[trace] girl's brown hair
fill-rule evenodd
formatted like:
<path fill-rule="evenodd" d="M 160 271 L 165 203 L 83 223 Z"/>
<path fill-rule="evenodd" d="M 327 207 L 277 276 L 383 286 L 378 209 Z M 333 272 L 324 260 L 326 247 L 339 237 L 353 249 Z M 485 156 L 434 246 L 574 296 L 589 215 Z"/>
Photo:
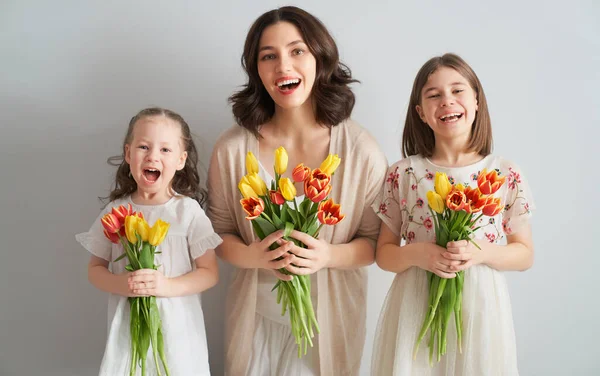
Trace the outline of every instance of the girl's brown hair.
<path fill-rule="evenodd" d="M 435 145 L 434 133 L 428 125 L 422 121 L 416 109 L 417 105 L 421 105 L 421 93 L 429 78 L 439 67 L 446 67 L 454 69 L 466 79 L 475 92 L 478 103 L 478 109 L 472 126 L 468 148 L 484 156 L 491 154 L 493 143 L 491 123 L 487 102 L 482 85 L 474 71 L 462 58 L 455 54 L 448 53 L 441 56 L 432 58 L 425 63 L 418 72 L 413 85 L 408 107 L 407 115 L 403 132 L 402 151 L 403 157 L 406 157 L 419 154 L 425 157 L 432 156 Z"/>
<path fill-rule="evenodd" d="M 311 95 L 314 104 L 315 116 L 318 123 L 330 127 L 338 124 L 350 117 L 355 101 L 355 97 L 348 84 L 359 81 L 352 78 L 350 69 L 339 61 L 339 55 L 336 43 L 326 28 L 318 18 L 299 8 L 291 6 L 286 6 L 265 13 L 258 18 L 251 27 L 247 36 L 241 61 L 242 65 L 248 76 L 248 82 L 244 85 L 244 89 L 234 94 L 229 98 L 235 119 L 239 125 L 251 131 L 255 136 L 259 137 L 258 128 L 274 116 L 275 104 L 263 85 L 258 73 L 258 56 L 260 40 L 263 32 L 266 28 L 279 22 L 287 22 L 297 27 L 310 51 L 316 59 L 316 76 Z"/>
<path fill-rule="evenodd" d="M 139 120 L 147 117 L 162 116 L 166 117 L 176 122 L 181 126 L 181 130 L 184 149 L 187 153 L 187 158 L 183 169 L 176 171 L 172 181 L 172 189 L 178 193 L 193 198 L 203 205 L 206 198 L 206 190 L 200 187 L 199 175 L 197 167 L 198 159 L 198 153 L 188 125 L 180 115 L 170 110 L 157 107 L 143 109 L 130 120 L 129 124 L 122 148 L 123 152 L 120 156 L 111 157 L 107 160 L 109 164 L 118 166 L 116 174 L 114 187 L 109 196 L 109 200 L 112 201 L 125 197 L 135 192 L 137 188 L 137 184 L 130 173 L 130 166 L 125 160 L 125 145 L 132 143 L 134 127 Z"/>

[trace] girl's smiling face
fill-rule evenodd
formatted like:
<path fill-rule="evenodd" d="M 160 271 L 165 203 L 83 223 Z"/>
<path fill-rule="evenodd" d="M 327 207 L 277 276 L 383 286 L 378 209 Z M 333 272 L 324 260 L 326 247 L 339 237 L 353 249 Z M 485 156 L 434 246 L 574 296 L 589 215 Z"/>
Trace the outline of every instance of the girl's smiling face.
<path fill-rule="evenodd" d="M 165 116 L 152 116 L 143 118 L 137 121 L 134 127 L 131 142 L 125 145 L 125 160 L 130 166 L 131 173 L 137 184 L 137 196 L 141 195 L 156 202 L 167 200 L 171 195 L 171 183 L 176 172 L 184 168 L 187 154 L 183 147 L 181 125 Z"/>
<path fill-rule="evenodd" d="M 420 104 L 415 107 L 421 119 L 431 128 L 436 138 L 459 140 L 468 143 L 478 106 L 475 90 L 471 87 L 466 79 L 454 69 L 442 66 L 430 75 L 420 95 Z"/>

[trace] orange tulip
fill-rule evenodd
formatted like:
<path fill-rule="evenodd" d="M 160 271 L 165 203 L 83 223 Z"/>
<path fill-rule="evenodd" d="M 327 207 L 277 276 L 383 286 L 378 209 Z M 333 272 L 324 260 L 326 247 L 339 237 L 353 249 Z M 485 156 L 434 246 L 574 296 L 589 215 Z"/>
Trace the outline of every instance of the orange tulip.
<path fill-rule="evenodd" d="M 292 176 L 294 182 L 304 182 L 311 174 L 311 168 L 307 167 L 303 165 L 305 164 L 301 163 L 293 169 Z"/>
<path fill-rule="evenodd" d="M 464 191 L 467 201 L 467 202 L 464 208 L 467 213 L 477 213 L 481 211 L 486 202 L 486 197 L 482 195 L 478 188 L 466 187 Z"/>
<path fill-rule="evenodd" d="M 118 233 L 123 223 L 119 221 L 118 217 L 111 212 L 104 215 L 101 220 L 102 225 L 107 232 L 110 233 L 115 234 L 113 233 Z"/>
<path fill-rule="evenodd" d="M 281 205 L 286 202 L 286 201 L 282 194 L 278 191 L 273 190 L 269 190 L 269 196 L 272 203 L 279 205 Z"/>
<path fill-rule="evenodd" d="M 492 217 L 498 214 L 503 208 L 503 206 L 501 202 L 501 199 L 497 197 L 487 197 L 485 204 L 482 210 L 483 214 L 487 216 Z"/>
<path fill-rule="evenodd" d="M 478 177 L 477 182 L 479 189 L 483 194 L 488 195 L 493 194 L 505 183 L 506 177 L 500 177 L 495 169 L 488 173 L 485 169 L 480 172 Z"/>
<path fill-rule="evenodd" d="M 248 220 L 252 220 L 258 217 L 264 211 L 265 207 L 264 201 L 261 198 L 250 197 L 240 200 L 240 202 L 244 211 L 249 215 L 245 218 Z"/>
<path fill-rule="evenodd" d="M 323 201 L 319 204 L 317 215 L 319 221 L 323 224 L 330 225 L 334 225 L 340 222 L 344 219 L 345 215 L 340 213 L 341 207 L 339 204 L 335 204 L 331 198 L 329 200 Z"/>
<path fill-rule="evenodd" d="M 466 203 L 466 197 L 464 192 L 457 190 L 453 190 L 447 197 L 446 202 L 446 206 L 451 210 L 455 211 L 459 211 L 463 209 L 465 207 Z"/>
<path fill-rule="evenodd" d="M 118 219 L 120 223 L 124 223 L 127 215 L 130 215 L 134 212 L 130 203 L 128 203 L 127 206 L 122 205 L 117 208 L 113 207 L 112 210 L 112 214 L 114 214 Z"/>

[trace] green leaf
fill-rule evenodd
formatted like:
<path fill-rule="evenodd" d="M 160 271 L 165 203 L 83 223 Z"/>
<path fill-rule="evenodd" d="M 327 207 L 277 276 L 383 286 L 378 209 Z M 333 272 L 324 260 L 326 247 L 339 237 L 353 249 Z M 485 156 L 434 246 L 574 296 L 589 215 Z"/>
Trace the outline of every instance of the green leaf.
<path fill-rule="evenodd" d="M 281 216 L 280 218 L 283 223 L 285 223 L 287 220 L 288 216 L 288 212 L 289 208 L 286 202 L 282 205 L 281 212 Z"/>
<path fill-rule="evenodd" d="M 305 197 L 305 198 L 300 205 L 300 208 L 301 212 L 305 218 L 308 218 L 310 214 L 312 201 Z"/>
<path fill-rule="evenodd" d="M 307 228 L 306 233 L 311 236 L 315 237 L 316 235 L 316 233 L 320 226 L 320 222 L 315 220 L 316 221 L 313 221 L 311 225 Z"/>
<path fill-rule="evenodd" d="M 117 262 L 124 258 L 127 254 L 125 251 L 123 254 L 122 254 L 113 261 L 113 262 Z"/>
<path fill-rule="evenodd" d="M 252 220 L 251 223 L 255 232 L 259 239 L 261 239 L 261 240 L 265 238 L 265 235 L 262 230 L 260 226 L 256 221 L 256 219 L 254 220 Z"/>
<path fill-rule="evenodd" d="M 259 225 L 264 235 L 266 236 L 276 231 L 277 229 L 274 225 L 265 219 L 261 217 L 258 217 L 252 221 L 256 222 Z"/>
<path fill-rule="evenodd" d="M 294 224 L 290 222 L 286 222 L 285 224 L 284 233 L 283 237 L 285 238 L 289 237 L 291 233 L 294 229 Z"/>
<path fill-rule="evenodd" d="M 154 259 L 151 248 L 150 244 L 146 242 L 143 243 L 142 249 L 140 253 L 140 260 L 139 258 L 141 268 L 148 269 L 152 269 L 154 265 Z"/>
<path fill-rule="evenodd" d="M 280 229 L 283 228 L 284 224 L 280 218 L 274 213 L 272 217 L 273 223 L 274 224 L 276 228 Z"/>

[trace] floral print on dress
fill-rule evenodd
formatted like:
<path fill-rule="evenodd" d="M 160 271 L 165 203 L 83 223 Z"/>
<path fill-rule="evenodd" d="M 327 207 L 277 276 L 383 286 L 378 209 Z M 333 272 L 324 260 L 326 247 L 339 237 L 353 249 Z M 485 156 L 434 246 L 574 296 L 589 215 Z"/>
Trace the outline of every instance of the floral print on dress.
<path fill-rule="evenodd" d="M 374 210 L 395 233 L 406 243 L 435 241 L 435 231 L 430 209 L 425 198 L 428 191 L 433 189 L 436 168 L 432 167 L 428 161 L 419 156 L 412 156 L 396 163 L 390 167 L 387 179 L 381 194 L 373 206 Z M 477 225 L 479 229 L 475 232 L 475 238 L 486 242 L 497 243 L 509 235 L 519 230 L 522 225 L 526 223 L 534 207 L 528 187 L 518 167 L 502 158 L 489 156 L 480 162 L 474 165 L 471 171 L 468 167 L 454 168 L 440 168 L 439 171 L 447 174 L 453 185 L 460 184 L 464 186 L 476 187 L 479 174 L 485 169 L 489 171 L 496 170 L 499 175 L 507 176 L 507 181 L 496 195 L 501 198 L 505 206 L 504 210 L 496 216 L 491 218 L 485 216 L 480 218 Z"/>

